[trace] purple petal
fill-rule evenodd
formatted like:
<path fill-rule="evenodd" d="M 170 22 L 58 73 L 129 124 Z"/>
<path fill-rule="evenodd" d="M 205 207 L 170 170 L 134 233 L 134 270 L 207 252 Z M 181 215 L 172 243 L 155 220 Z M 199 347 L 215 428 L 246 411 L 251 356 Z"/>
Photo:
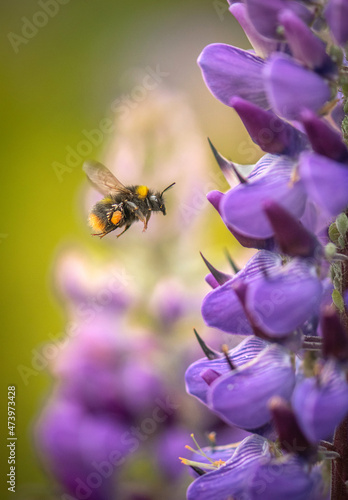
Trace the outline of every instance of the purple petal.
<path fill-rule="evenodd" d="M 279 0 L 245 0 L 251 22 L 253 23 L 258 32 L 266 38 L 277 39 L 281 38 L 278 32 L 279 23 L 278 18 L 280 11 L 285 9 L 289 9 L 306 22 L 310 22 L 313 16 L 310 11 L 301 4 L 295 1 Z"/>
<path fill-rule="evenodd" d="M 286 10 L 280 13 L 279 20 L 284 28 L 286 37 L 291 49 L 293 56 L 300 62 L 309 68 L 319 72 L 322 74 L 333 74 L 337 73 L 337 68 L 326 52 L 326 48 L 324 42 L 316 36 L 304 22 L 290 10 Z"/>
<path fill-rule="evenodd" d="M 240 185 L 226 193 L 219 207 L 225 224 L 243 235 L 255 238 L 268 238 L 273 236 L 273 230 L 269 221 L 263 210 L 263 205 L 265 201 L 271 200 L 278 203 L 296 217 L 300 218 L 304 211 L 306 198 L 304 188 L 301 182 L 296 182 L 291 184 L 290 180 L 293 168 L 293 164 L 291 160 L 285 157 L 280 157 L 274 164 L 269 167 L 269 173 L 254 181 L 246 184 Z"/>
<path fill-rule="evenodd" d="M 212 204 L 215 209 L 220 213 L 219 210 L 220 203 L 224 196 L 224 194 L 219 191 L 215 190 L 208 193 L 207 196 L 208 201 Z"/>
<path fill-rule="evenodd" d="M 330 28 L 331 32 L 337 43 L 343 47 L 347 43 L 348 39 L 348 25 L 347 21 L 348 17 L 348 4 L 346 0 L 329 0 L 324 12 L 325 17 Z"/>
<path fill-rule="evenodd" d="M 230 6 L 229 10 L 232 14 L 237 20 L 244 31 L 246 35 L 254 49 L 257 55 L 265 59 L 268 55 L 277 50 L 278 46 L 278 42 L 268 39 L 264 37 L 256 30 L 254 26 L 249 19 L 246 7 L 243 3 L 239 3 L 237 2 Z"/>
<path fill-rule="evenodd" d="M 317 443 L 321 440 L 330 439 L 333 435 L 336 427 L 348 413 L 348 385 L 344 370 L 342 370 L 332 361 L 326 363 L 322 371 L 318 377 L 307 378 L 297 385 L 294 391 L 292 400 L 293 408 L 296 414 L 298 422 L 303 432 L 311 443 Z"/>
<path fill-rule="evenodd" d="M 317 153 L 339 162 L 346 162 L 348 159 L 348 150 L 342 139 L 340 134 L 330 126 L 326 120 L 320 119 L 317 115 L 307 109 L 301 115 L 301 119 L 313 149 Z"/>
<path fill-rule="evenodd" d="M 277 270 L 248 285 L 246 307 L 255 324 L 263 331 L 272 336 L 283 337 L 300 326 L 318 312 L 322 297 L 323 287 L 316 275 L 315 269 L 299 261 L 295 261 L 285 266 L 279 271 Z"/>
<path fill-rule="evenodd" d="M 300 156 L 299 174 L 304 184 L 309 197 L 318 205 L 330 216 L 336 216 L 348 206 L 348 166 L 344 164 L 336 162 L 318 154 L 305 152 Z"/>
<path fill-rule="evenodd" d="M 237 333 L 247 335 L 254 333 L 246 317 L 242 306 L 232 286 L 237 281 L 243 280 L 246 283 L 252 282 L 264 273 L 274 268 L 278 268 L 281 264 L 281 260 L 277 255 L 267 251 L 260 251 L 250 259 L 246 266 L 229 281 L 222 286 L 209 292 L 204 299 L 202 305 L 202 315 L 205 322 L 209 326 L 218 328 L 228 333 Z"/>
<path fill-rule="evenodd" d="M 286 400 L 290 399 L 295 382 L 295 376 L 290 356 L 281 348 L 274 344 L 265 349 L 252 361 L 233 371 L 222 376 L 214 382 L 208 394 L 208 406 L 230 424 L 246 429 L 253 429 L 263 426 L 271 420 L 271 414 L 268 403 L 273 396 L 280 396 Z"/>
<path fill-rule="evenodd" d="M 264 460 L 255 470 L 250 480 L 249 487 L 249 500 L 321 500 L 322 496 L 313 497 L 313 490 L 318 494 L 318 483 L 321 479 L 321 486 L 323 490 L 323 482 L 321 476 L 318 477 L 317 472 L 311 473 L 307 463 L 299 458 L 288 456 L 286 460 L 274 458 L 268 460 Z"/>
<path fill-rule="evenodd" d="M 326 102 L 330 100 L 331 94 L 329 86 L 323 79 L 313 72 L 302 67 L 289 57 L 279 54 L 277 54 L 270 58 L 264 68 L 265 86 L 270 103 L 274 112 L 287 119 L 293 120 L 299 119 L 302 111 L 307 108 L 317 113 L 323 107 Z"/>
<path fill-rule="evenodd" d="M 322 257 L 322 250 L 320 244 L 313 234 L 306 229 L 300 222 L 278 204 L 272 201 L 269 201 L 264 203 L 264 210 L 271 224 L 274 231 L 274 236 L 280 248 L 281 252 L 287 255 L 295 257 L 312 257 L 316 256 L 318 259 Z"/>
<path fill-rule="evenodd" d="M 260 58 L 244 50 L 224 44 L 211 44 L 204 49 L 198 59 L 198 63 L 201 68 L 204 80 L 208 88 L 215 97 L 223 103 L 230 106 L 230 102 L 233 97 L 238 96 L 250 101 L 264 108 L 268 108 L 269 106 L 263 86 L 263 82 L 262 69 L 264 65 L 264 61 Z"/>
<path fill-rule="evenodd" d="M 271 111 L 265 110 L 239 97 L 234 97 L 229 104 L 236 110 L 252 139 L 262 150 L 271 154 L 285 154 L 293 156 L 296 155 L 306 147 L 308 142 L 306 136 L 298 130 L 278 117 Z"/>
<path fill-rule="evenodd" d="M 71 402 L 56 399 L 44 412 L 41 416 L 36 429 L 36 437 L 39 448 L 43 456 L 43 463 L 62 485 L 66 492 L 74 496 L 79 496 L 81 480 L 83 483 L 96 470 L 94 465 L 106 461 L 110 466 L 108 475 L 101 483 L 90 490 L 89 496 L 90 500 L 107 500 L 112 497 L 114 490 L 113 472 L 116 470 L 109 457 L 113 456 L 122 463 L 127 453 L 126 446 L 122 438 L 127 429 L 105 415 L 90 414 L 83 407 Z"/>
<path fill-rule="evenodd" d="M 198 478 L 189 486 L 187 493 L 187 500 L 228 500 L 232 497 L 239 498 L 243 495 L 249 481 L 251 471 L 263 459 L 270 456 L 269 446 L 267 440 L 259 436 L 254 435 L 244 439 L 238 447 L 230 461 L 215 471 L 209 472 Z"/>
<path fill-rule="evenodd" d="M 187 370 L 185 375 L 186 387 L 187 392 L 197 398 L 204 403 L 207 403 L 207 393 L 210 385 L 205 378 L 208 376 L 213 377 L 211 372 L 214 372 L 220 376 L 231 372 L 231 368 L 227 362 L 225 356 L 221 356 L 220 358 L 209 360 L 206 358 L 201 359 L 191 364 Z M 255 358 L 265 347 L 267 343 L 253 336 L 247 338 L 239 344 L 235 348 L 230 350 L 228 354 L 234 366 L 240 366 Z M 208 374 L 207 370 L 211 370 Z"/>

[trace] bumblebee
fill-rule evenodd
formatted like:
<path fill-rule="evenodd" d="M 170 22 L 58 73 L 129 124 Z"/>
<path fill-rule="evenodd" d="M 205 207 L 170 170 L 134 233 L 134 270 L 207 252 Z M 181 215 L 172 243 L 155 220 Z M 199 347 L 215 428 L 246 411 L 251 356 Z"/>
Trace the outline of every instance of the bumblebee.
<path fill-rule="evenodd" d="M 103 165 L 95 161 L 89 161 L 84 163 L 83 169 L 94 186 L 105 196 L 102 200 L 95 204 L 90 213 L 89 218 L 89 224 L 96 233 L 92 234 L 101 238 L 118 228 L 124 227 L 123 231 L 117 235 L 117 238 L 126 232 L 134 222 L 139 221 L 144 222 L 143 231 L 146 230 L 152 212 L 161 212 L 166 216 L 166 208 L 164 202 L 163 194 L 176 183 L 173 183 L 166 188 L 161 192 L 156 192 L 143 185 L 125 186 Z"/>

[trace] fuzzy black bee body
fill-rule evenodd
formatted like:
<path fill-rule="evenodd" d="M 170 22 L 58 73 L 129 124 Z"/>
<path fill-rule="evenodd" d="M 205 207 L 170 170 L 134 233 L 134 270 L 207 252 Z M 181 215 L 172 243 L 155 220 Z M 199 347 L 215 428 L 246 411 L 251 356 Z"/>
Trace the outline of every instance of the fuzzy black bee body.
<path fill-rule="evenodd" d="M 118 228 L 124 227 L 123 231 L 116 236 L 118 237 L 126 231 L 134 222 L 139 221 L 143 222 L 145 232 L 152 212 L 162 212 L 165 216 L 166 210 L 164 202 L 163 193 L 173 185 L 174 183 L 161 192 L 156 192 L 143 185 L 139 185 L 126 187 L 105 167 L 101 164 L 97 162 L 86 162 L 83 167 L 88 177 L 97 188 L 105 197 L 93 207 L 89 216 L 89 225 L 96 231 L 95 235 L 102 237 Z"/>

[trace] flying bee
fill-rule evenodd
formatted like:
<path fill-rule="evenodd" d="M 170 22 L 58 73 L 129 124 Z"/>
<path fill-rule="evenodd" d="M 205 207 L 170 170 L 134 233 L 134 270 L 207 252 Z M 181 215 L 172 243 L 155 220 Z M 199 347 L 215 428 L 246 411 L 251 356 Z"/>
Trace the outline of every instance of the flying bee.
<path fill-rule="evenodd" d="M 103 165 L 95 161 L 89 161 L 84 163 L 83 169 L 94 186 L 105 196 L 102 200 L 95 204 L 90 213 L 89 218 L 89 223 L 93 230 L 97 232 L 92 235 L 97 235 L 101 238 L 118 228 L 124 227 L 123 231 L 116 236 L 118 237 L 128 230 L 131 225 L 138 220 L 144 223 L 143 231 L 146 230 L 152 212 L 161 212 L 166 216 L 166 208 L 164 202 L 163 194 L 176 183 L 173 183 L 166 188 L 161 192 L 156 192 L 143 185 L 125 186 Z"/>

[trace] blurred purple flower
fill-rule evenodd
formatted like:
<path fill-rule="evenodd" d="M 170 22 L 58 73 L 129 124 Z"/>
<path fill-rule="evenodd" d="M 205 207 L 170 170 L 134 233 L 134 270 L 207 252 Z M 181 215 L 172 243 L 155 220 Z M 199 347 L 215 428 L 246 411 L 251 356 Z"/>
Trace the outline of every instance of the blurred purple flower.
<path fill-rule="evenodd" d="M 324 13 L 327 22 L 329 26 L 331 32 L 333 36 L 337 43 L 343 47 L 347 43 L 348 39 L 348 26 L 347 22 L 348 16 L 348 3 L 344 0 L 328 0 Z"/>
<path fill-rule="evenodd" d="M 36 437 L 44 463 L 47 468 L 63 486 L 64 490 L 75 498 L 89 498 L 93 500 L 109 500 L 113 497 L 115 490 L 115 471 L 124 463 L 128 450 L 128 442 L 124 439 L 126 427 L 106 415 L 97 415 L 87 412 L 83 406 L 76 402 L 56 398 L 51 401 L 42 414 L 36 428 Z"/>
<path fill-rule="evenodd" d="M 306 378 L 296 386 L 292 399 L 293 408 L 296 414 L 299 425 L 309 441 L 315 444 L 322 440 L 326 440 L 332 438 L 336 427 L 348 413 L 348 383 L 346 377 L 345 370 L 335 362 L 331 361 L 325 363 L 320 373 L 314 377 Z"/>

